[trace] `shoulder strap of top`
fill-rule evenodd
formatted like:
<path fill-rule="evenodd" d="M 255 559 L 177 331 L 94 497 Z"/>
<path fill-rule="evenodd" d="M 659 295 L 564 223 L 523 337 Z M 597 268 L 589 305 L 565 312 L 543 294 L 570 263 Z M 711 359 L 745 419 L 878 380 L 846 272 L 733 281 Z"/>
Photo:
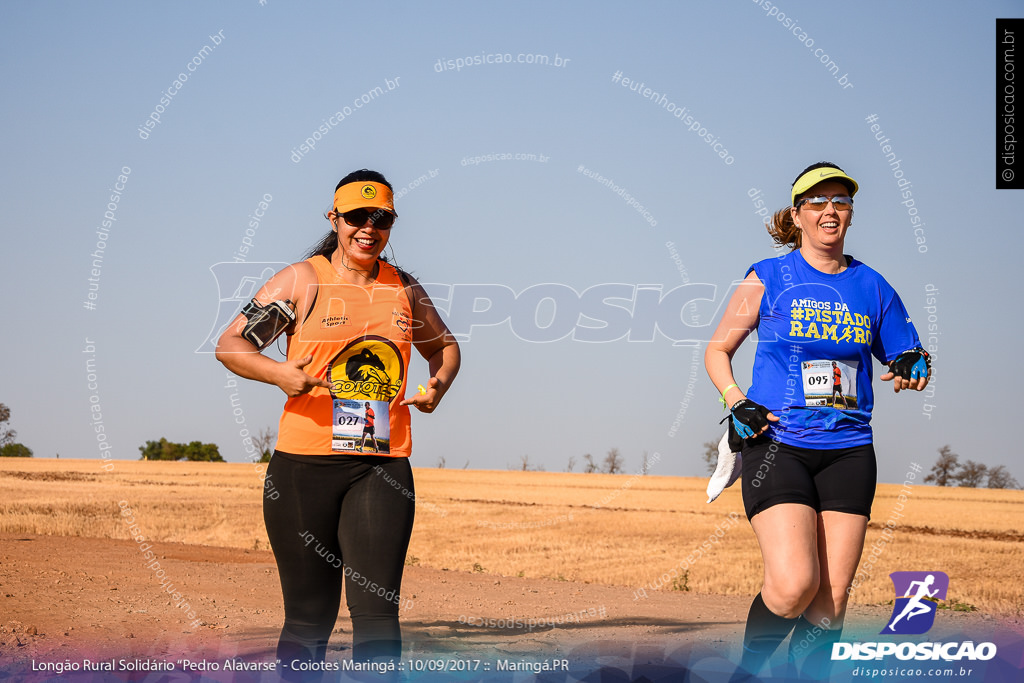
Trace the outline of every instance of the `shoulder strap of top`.
<path fill-rule="evenodd" d="M 408 289 L 412 283 L 410 276 L 404 271 L 393 265 L 385 261 L 380 261 L 380 269 L 378 275 L 378 281 L 383 284 L 399 286 L 402 290 L 411 309 L 415 311 L 414 301 Z"/>
<path fill-rule="evenodd" d="M 304 323 L 313 313 L 317 300 L 319 289 L 319 285 L 327 280 L 333 272 L 333 267 L 328 259 L 322 255 L 316 255 L 306 260 L 313 268 L 317 276 L 316 287 L 313 292 L 306 315 L 302 322 Z"/>

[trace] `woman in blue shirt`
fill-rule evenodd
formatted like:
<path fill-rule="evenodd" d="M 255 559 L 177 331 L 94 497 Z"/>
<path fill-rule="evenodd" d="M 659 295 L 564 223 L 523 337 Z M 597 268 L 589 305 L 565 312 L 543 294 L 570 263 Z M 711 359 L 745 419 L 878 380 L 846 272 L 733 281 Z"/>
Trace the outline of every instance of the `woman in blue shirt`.
<path fill-rule="evenodd" d="M 767 227 L 777 244 L 790 246 L 791 252 L 753 265 L 731 299 L 705 355 L 706 370 L 732 412 L 731 427 L 743 439 L 742 480 L 744 506 L 761 549 L 764 566 L 763 588 L 750 605 L 739 677 L 754 675 L 791 631 L 791 660 L 801 655 L 795 643 L 813 641 L 817 653 L 805 663 L 804 674 L 827 661 L 832 643 L 839 639 L 851 582 L 861 557 L 877 474 L 870 424 L 872 406 L 872 355 L 890 368 L 880 379 L 893 382 L 895 391 L 926 388 L 930 372 L 929 361 L 900 297 L 878 273 L 844 253 L 844 241 L 851 224 L 857 183 L 833 163 L 823 162 L 807 167 L 792 184 L 792 205 L 777 212 Z M 750 332 L 759 332 L 751 388 L 745 393 L 734 381 L 731 359 Z M 847 378 L 843 408 L 833 399 L 836 376 Z"/>

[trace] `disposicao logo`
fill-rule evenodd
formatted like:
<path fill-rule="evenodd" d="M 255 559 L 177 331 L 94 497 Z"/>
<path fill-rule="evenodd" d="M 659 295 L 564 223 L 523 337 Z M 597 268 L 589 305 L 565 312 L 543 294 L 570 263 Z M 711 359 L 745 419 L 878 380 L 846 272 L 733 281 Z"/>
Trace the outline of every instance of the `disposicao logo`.
<path fill-rule="evenodd" d="M 946 599 L 949 585 L 949 576 L 941 571 L 905 571 L 890 573 L 895 592 L 894 609 L 881 635 L 910 635 L 926 633 L 933 626 L 937 607 L 937 601 Z M 993 642 L 953 641 L 949 642 L 835 642 L 832 647 L 831 660 L 881 660 L 892 655 L 900 660 L 935 661 L 988 661 L 997 655 L 997 647 Z"/>
<path fill-rule="evenodd" d="M 895 588 L 895 598 L 893 612 L 887 624 L 879 634 L 900 634 L 905 635 L 926 633 L 933 625 L 939 600 L 946 600 L 949 584 L 949 576 L 942 571 L 902 571 L 889 574 Z"/>

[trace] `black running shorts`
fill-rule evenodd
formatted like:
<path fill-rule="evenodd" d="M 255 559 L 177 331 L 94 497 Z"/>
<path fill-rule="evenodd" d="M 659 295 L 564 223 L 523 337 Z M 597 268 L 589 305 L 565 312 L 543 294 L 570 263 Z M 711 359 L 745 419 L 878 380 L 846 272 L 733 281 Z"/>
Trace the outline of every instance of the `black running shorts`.
<path fill-rule="evenodd" d="M 751 442 L 746 443 L 742 452 L 742 495 L 748 520 L 763 510 L 782 503 L 795 503 L 807 505 L 819 512 L 828 510 L 862 515 L 869 518 L 875 491 L 877 472 L 875 453 L 871 444 L 835 449 L 812 449 L 778 443 L 763 436 Z"/>

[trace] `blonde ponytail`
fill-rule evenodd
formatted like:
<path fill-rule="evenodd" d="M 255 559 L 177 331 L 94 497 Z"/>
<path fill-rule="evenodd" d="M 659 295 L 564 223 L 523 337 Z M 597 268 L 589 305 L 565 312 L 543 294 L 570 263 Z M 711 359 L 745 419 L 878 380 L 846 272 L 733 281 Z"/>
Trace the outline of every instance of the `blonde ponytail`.
<path fill-rule="evenodd" d="M 799 249 L 801 245 L 802 232 L 793 220 L 790 206 L 776 211 L 770 222 L 765 224 L 767 230 L 775 243 L 779 246 L 790 246 L 791 250 Z"/>

